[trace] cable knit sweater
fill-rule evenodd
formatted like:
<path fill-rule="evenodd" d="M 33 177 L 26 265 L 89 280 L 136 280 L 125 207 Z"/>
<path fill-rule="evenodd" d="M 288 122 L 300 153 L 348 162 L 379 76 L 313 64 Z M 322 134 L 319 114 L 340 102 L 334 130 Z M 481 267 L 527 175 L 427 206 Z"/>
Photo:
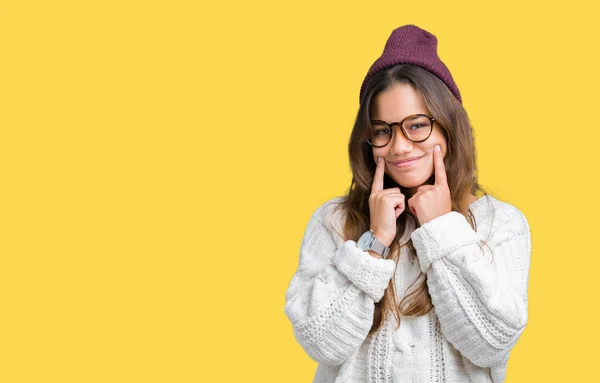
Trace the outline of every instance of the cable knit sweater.
<path fill-rule="evenodd" d="M 410 234 L 416 252 L 403 245 L 398 263 L 390 259 L 378 259 L 359 249 L 353 240 L 344 241 L 337 233 L 343 233 L 343 216 L 332 211 L 333 203 L 344 197 L 333 198 L 318 207 L 309 220 L 300 249 L 299 264 L 287 290 L 284 311 L 291 322 L 296 340 L 318 365 L 313 382 L 331 383 L 360 382 L 504 382 L 509 353 L 520 337 L 527 322 L 528 284 L 531 247 L 529 225 L 523 213 L 512 205 L 487 195 L 472 202 L 469 207 L 475 217 L 477 231 L 473 230 L 463 215 L 457 212 L 451 212 L 436 218 L 418 228 L 408 227 L 400 241 L 404 244 Z M 390 281 L 394 277 L 398 302 L 421 272 L 426 273 L 428 290 L 435 308 L 426 315 L 406 317 L 402 315 L 400 328 L 390 312 L 383 327 L 370 337 L 366 337 L 373 323 L 374 303 L 380 301 Z"/>

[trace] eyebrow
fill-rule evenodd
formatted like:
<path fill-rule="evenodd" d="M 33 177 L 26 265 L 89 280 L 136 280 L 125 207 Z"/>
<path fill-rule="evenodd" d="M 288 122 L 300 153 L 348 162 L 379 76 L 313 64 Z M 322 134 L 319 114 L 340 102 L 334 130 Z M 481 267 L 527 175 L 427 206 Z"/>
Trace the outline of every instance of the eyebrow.
<path fill-rule="evenodd" d="M 425 112 L 419 112 L 417 113 L 412 113 L 406 116 L 401 120 L 392 122 L 388 122 L 385 120 L 378 118 L 372 118 L 369 120 L 374 121 L 380 121 L 385 122 L 389 124 L 395 123 L 399 123 L 410 116 L 419 115 L 430 115 L 429 113 Z"/>

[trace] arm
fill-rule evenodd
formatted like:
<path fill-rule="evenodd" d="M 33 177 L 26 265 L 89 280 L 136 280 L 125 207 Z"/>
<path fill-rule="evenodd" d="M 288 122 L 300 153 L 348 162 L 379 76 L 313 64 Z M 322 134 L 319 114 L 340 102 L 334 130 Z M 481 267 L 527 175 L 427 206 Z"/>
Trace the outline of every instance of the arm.
<path fill-rule="evenodd" d="M 286 293 L 285 313 L 291 321 L 296 339 L 311 358 L 320 363 L 339 365 L 364 342 L 373 322 L 374 303 L 380 301 L 397 265 L 392 260 L 376 259 L 358 248 L 355 241 L 334 240 L 336 235 L 327 220 L 327 201 L 313 213 L 306 228 L 300 250 L 299 266 L 292 279 Z"/>
<path fill-rule="evenodd" d="M 503 363 L 522 333 L 527 322 L 527 294 L 531 247 L 529 225 L 524 215 L 512 205 L 506 204 L 501 215 L 500 225 L 496 225 L 487 243 L 493 251 L 493 256 L 485 246 L 481 247 L 479 235 L 472 229 L 463 215 L 457 212 L 447 213 L 423 225 L 411 235 L 419 260 L 422 271 L 427 273 L 429 292 L 444 335 L 462 355 L 478 366 L 491 367 Z"/>

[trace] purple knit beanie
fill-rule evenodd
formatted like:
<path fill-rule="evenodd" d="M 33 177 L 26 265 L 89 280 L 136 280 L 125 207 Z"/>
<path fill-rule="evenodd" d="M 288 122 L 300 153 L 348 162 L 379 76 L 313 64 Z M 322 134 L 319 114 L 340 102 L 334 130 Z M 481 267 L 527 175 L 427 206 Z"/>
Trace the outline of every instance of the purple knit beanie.
<path fill-rule="evenodd" d="M 376 73 L 386 68 L 399 64 L 412 64 L 418 66 L 427 70 L 435 75 L 445 83 L 461 104 L 463 104 L 459 90 L 446 66 L 439 58 L 437 52 L 437 38 L 432 34 L 414 25 L 406 25 L 398 28 L 393 31 L 387 41 L 382 54 L 371 66 L 361 86 L 359 100 L 362 100 L 366 82 Z"/>

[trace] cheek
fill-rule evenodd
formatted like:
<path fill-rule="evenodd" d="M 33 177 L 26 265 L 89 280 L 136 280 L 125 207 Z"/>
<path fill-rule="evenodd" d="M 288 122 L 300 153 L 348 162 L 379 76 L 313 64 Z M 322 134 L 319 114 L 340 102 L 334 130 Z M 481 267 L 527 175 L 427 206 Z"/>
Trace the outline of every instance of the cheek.
<path fill-rule="evenodd" d="M 439 143 L 440 147 L 442 151 L 443 156 L 445 157 L 447 153 L 447 147 L 446 142 L 442 141 L 440 142 Z"/>
<path fill-rule="evenodd" d="M 434 149 L 436 145 L 440 145 L 441 150 L 445 157 L 447 150 L 447 143 L 443 133 L 438 131 L 435 137 L 434 144 L 432 148 L 433 149 Z"/>
<path fill-rule="evenodd" d="M 446 156 L 448 148 L 447 143 L 444 138 L 440 144 L 444 157 Z"/>
<path fill-rule="evenodd" d="M 375 162 L 377 161 L 377 157 L 382 156 L 380 157 L 385 157 L 386 155 L 386 150 L 385 152 L 384 148 L 373 148 L 372 152 Z"/>
<path fill-rule="evenodd" d="M 434 151 L 436 146 L 439 145 L 444 156 L 446 155 L 447 149 L 446 143 L 442 140 L 432 140 L 432 142 L 425 148 L 424 149 L 429 155 L 433 156 Z"/>

